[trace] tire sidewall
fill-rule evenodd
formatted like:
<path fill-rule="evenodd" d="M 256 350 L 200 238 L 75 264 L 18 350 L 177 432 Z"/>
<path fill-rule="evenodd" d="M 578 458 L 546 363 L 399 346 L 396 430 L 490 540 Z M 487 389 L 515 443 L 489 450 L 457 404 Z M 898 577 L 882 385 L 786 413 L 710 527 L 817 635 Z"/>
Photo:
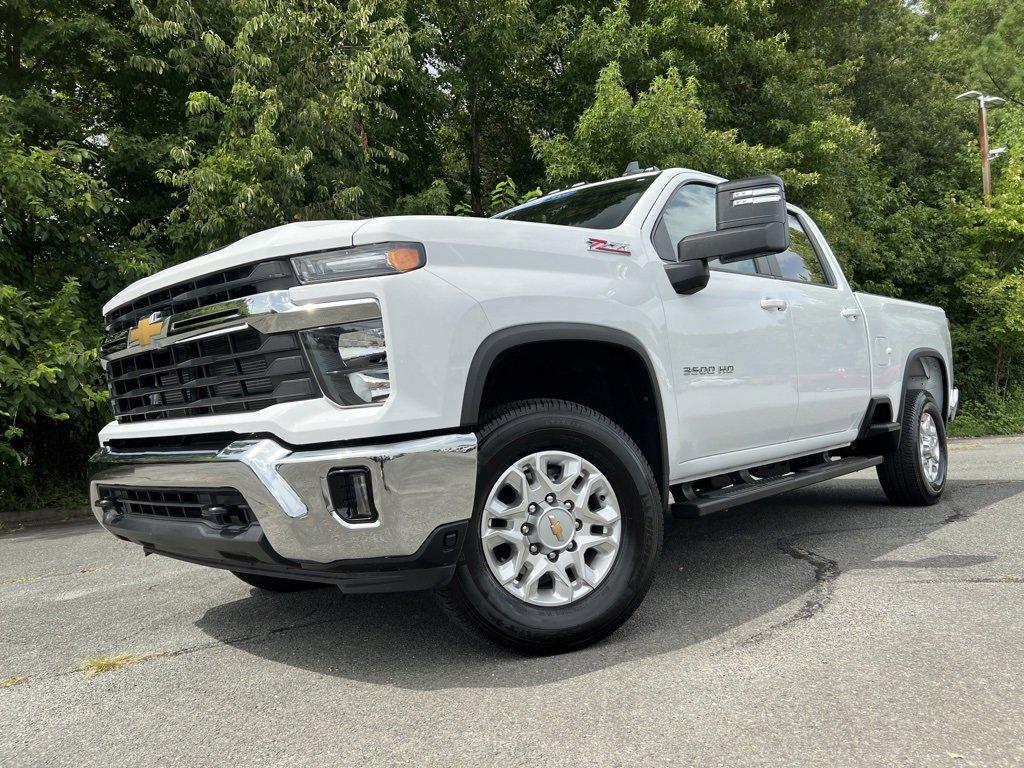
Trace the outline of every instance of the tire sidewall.
<path fill-rule="evenodd" d="M 557 642 L 564 645 L 568 635 L 581 638 L 605 633 L 625 620 L 645 594 L 650 583 L 660 535 L 660 500 L 651 472 L 640 452 L 611 425 L 557 408 L 508 420 L 484 436 L 479 447 L 477 495 L 467 539 L 454 581 L 468 604 L 487 628 L 513 641 L 534 643 Z M 480 534 L 482 509 L 487 497 L 500 476 L 517 461 L 543 449 L 573 452 L 591 462 L 609 481 L 617 497 L 622 524 L 620 549 L 609 573 L 591 593 L 568 605 L 546 607 L 526 603 L 507 591 L 493 575 L 485 560 Z"/>
<path fill-rule="evenodd" d="M 940 410 L 932 396 L 927 391 L 919 390 L 914 400 L 911 415 L 913 430 L 913 442 L 912 446 L 915 474 L 922 492 L 931 498 L 938 499 L 943 492 L 948 474 L 948 449 L 944 422 Z M 934 485 L 925 475 L 920 455 L 920 420 L 925 413 L 930 413 L 935 424 L 940 444 L 940 482 Z"/>

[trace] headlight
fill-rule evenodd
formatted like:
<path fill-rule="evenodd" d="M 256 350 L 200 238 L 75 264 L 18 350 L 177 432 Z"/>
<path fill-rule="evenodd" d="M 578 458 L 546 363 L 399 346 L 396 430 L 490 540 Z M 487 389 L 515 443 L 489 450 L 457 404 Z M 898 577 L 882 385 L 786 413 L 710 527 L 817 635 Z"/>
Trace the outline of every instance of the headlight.
<path fill-rule="evenodd" d="M 407 242 L 392 242 L 317 252 L 301 255 L 290 259 L 301 283 L 313 283 L 401 273 L 416 269 L 425 265 L 425 253 L 422 244 Z"/>
<path fill-rule="evenodd" d="M 381 318 L 325 327 L 300 332 L 301 338 L 312 363 L 322 390 L 330 398 L 339 404 L 347 406 L 384 403 L 390 393 L 390 382 L 384 333 Z"/>

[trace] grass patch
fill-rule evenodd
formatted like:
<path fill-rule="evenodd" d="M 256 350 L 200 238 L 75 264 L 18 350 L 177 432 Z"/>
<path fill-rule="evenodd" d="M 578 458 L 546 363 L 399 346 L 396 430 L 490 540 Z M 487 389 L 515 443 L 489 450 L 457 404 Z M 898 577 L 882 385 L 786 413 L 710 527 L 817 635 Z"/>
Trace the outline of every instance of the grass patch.
<path fill-rule="evenodd" d="M 81 663 L 80 668 L 88 677 L 140 663 L 157 654 L 146 654 L 123 653 L 110 656 L 87 659 Z"/>
<path fill-rule="evenodd" d="M 2 679 L 0 679 L 0 689 L 12 687 L 25 683 L 29 678 L 26 676 L 15 676 Z"/>
<path fill-rule="evenodd" d="M 978 437 L 982 436 L 1018 434 L 1024 432 L 1024 389 L 1018 389 L 1005 396 L 988 395 L 981 398 L 963 401 L 958 416 L 950 425 L 950 435 L 958 437 Z"/>

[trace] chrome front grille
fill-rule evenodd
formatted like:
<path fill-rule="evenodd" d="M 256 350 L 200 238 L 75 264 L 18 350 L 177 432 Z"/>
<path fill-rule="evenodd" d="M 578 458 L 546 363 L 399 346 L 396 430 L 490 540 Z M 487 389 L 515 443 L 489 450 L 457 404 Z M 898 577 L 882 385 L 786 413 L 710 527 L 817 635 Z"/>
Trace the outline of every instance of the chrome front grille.
<path fill-rule="evenodd" d="M 119 334 L 126 333 L 142 319 L 156 313 L 172 315 L 218 303 L 271 291 L 285 289 L 299 285 L 289 260 L 275 260 L 242 266 L 198 277 L 146 295 L 130 303 L 118 307 L 106 315 L 105 320 L 109 337 L 115 337 Z"/>
<path fill-rule="evenodd" d="M 283 285 L 295 283 L 287 260 L 251 265 L 192 280 L 146 296 L 108 313 L 108 334 L 101 347 L 115 417 L 122 423 L 255 411 L 276 404 L 323 396 L 303 347 L 300 331 L 318 327 L 372 320 L 381 316 L 379 303 L 372 299 L 357 299 L 306 305 L 294 304 Z M 256 281 L 247 284 L 240 274 Z"/>

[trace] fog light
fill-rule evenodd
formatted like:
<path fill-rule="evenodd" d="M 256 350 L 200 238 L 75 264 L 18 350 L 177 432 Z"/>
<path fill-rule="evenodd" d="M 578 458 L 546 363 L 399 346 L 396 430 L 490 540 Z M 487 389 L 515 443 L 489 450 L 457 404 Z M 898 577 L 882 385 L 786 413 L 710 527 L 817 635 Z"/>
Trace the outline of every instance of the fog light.
<path fill-rule="evenodd" d="M 382 322 L 380 318 L 342 325 L 324 327 L 302 332 L 301 336 L 324 394 L 339 404 L 347 406 L 384 403 L 390 393 L 390 381 L 385 340 Z"/>
<path fill-rule="evenodd" d="M 371 523 L 377 520 L 378 515 L 373 503 L 371 484 L 368 469 L 336 469 L 327 474 L 327 485 L 332 511 L 341 521 L 352 524 L 360 524 Z"/>

